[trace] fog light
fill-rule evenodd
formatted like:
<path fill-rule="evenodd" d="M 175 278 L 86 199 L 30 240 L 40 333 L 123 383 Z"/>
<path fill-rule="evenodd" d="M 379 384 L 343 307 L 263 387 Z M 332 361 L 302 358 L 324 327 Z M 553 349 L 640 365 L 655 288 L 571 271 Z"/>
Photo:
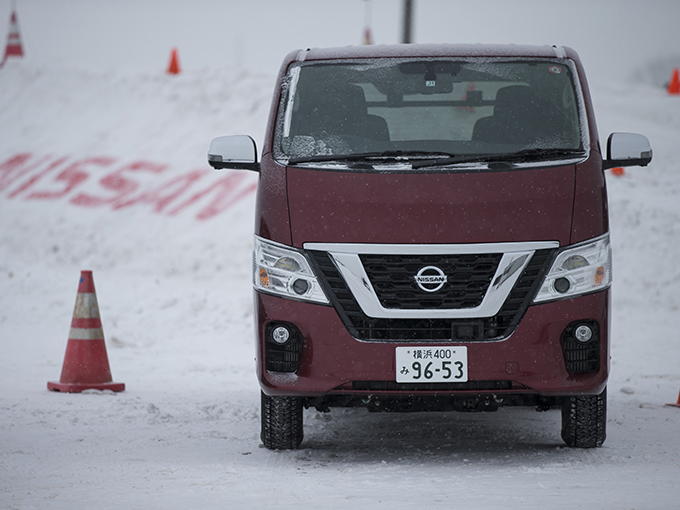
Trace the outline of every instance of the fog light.
<path fill-rule="evenodd" d="M 290 333 L 287 328 L 281 326 L 277 326 L 272 332 L 272 338 L 276 343 L 281 344 L 285 344 L 290 337 Z"/>
<path fill-rule="evenodd" d="M 566 278 L 562 277 L 554 281 L 554 288 L 557 292 L 562 294 L 567 292 L 571 286 L 570 281 Z"/>
<path fill-rule="evenodd" d="M 585 325 L 581 325 L 576 328 L 574 334 L 575 338 L 580 342 L 584 343 L 589 341 L 593 335 L 593 331 L 589 326 Z"/>

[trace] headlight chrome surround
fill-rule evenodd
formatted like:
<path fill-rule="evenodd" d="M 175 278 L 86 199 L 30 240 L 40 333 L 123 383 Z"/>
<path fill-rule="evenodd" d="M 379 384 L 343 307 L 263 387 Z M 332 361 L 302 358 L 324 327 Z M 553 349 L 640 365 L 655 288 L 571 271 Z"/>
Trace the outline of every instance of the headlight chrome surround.
<path fill-rule="evenodd" d="M 565 248 L 559 252 L 545 278 L 533 302 L 538 303 L 575 297 L 581 295 L 606 290 L 612 283 L 612 256 L 609 232 L 594 239 Z"/>
<path fill-rule="evenodd" d="M 325 304 L 330 303 L 316 277 L 306 256 L 303 251 L 276 242 L 265 240 L 256 235 L 254 239 L 253 254 L 253 284 L 256 290 L 292 299 Z"/>

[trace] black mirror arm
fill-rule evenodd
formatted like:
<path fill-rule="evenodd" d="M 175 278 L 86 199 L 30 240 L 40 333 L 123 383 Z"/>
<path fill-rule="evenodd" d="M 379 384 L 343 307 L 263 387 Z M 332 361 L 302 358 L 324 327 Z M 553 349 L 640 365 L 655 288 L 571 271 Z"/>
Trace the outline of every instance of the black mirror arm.
<path fill-rule="evenodd" d="M 624 167 L 639 166 L 643 167 L 647 166 L 651 161 L 651 157 L 649 158 L 632 159 L 618 160 L 613 160 L 609 159 L 602 162 L 603 170 L 610 169 L 616 167 Z"/>
<path fill-rule="evenodd" d="M 224 169 L 229 169 L 248 170 L 258 172 L 260 171 L 260 162 L 248 162 L 223 161 L 221 156 L 209 155 L 208 158 L 208 162 L 210 166 L 217 170 Z"/>

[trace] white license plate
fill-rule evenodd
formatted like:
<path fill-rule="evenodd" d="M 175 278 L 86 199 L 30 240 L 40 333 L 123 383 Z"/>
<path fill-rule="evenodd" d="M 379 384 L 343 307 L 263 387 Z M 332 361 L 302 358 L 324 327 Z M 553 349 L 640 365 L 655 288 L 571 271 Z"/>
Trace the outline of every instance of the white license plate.
<path fill-rule="evenodd" d="M 466 382 L 468 378 L 467 348 L 459 346 L 453 347 L 427 346 L 415 346 L 411 347 L 396 347 L 396 382 L 411 383 L 456 382 Z"/>

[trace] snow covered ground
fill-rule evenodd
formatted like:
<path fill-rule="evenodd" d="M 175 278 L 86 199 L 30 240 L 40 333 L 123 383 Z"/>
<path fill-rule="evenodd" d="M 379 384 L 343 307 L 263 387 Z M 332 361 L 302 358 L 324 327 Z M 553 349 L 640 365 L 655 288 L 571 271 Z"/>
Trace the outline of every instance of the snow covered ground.
<path fill-rule="evenodd" d="M 607 442 L 598 450 L 571 450 L 561 444 L 558 412 L 537 413 L 530 409 L 504 409 L 488 414 L 370 414 L 363 410 L 335 410 L 325 415 L 306 411 L 305 440 L 300 451 L 269 452 L 259 442 L 259 390 L 254 373 L 250 275 L 255 173 L 210 170 L 204 160 L 210 138 L 220 134 L 249 133 L 261 142 L 276 68 L 263 75 L 239 66 L 193 69 L 171 78 L 158 71 L 94 69 L 89 66 L 35 64 L 30 59 L 9 62 L 0 71 L 0 432 L 0 509 L 140 508 L 435 508 L 455 506 L 470 509 L 546 508 L 673 509 L 680 500 L 680 409 L 663 405 L 677 400 L 680 387 L 680 339 L 675 327 L 680 307 L 680 177 L 674 151 L 680 139 L 680 100 L 653 86 L 602 80 L 591 83 L 602 143 L 612 130 L 646 133 L 655 151 L 651 167 L 627 169 L 623 177 L 608 176 L 614 263 L 613 345 Z M 113 377 L 127 386 L 125 393 L 60 394 L 46 391 L 46 381 L 59 380 L 80 271 L 93 270 Z"/>

